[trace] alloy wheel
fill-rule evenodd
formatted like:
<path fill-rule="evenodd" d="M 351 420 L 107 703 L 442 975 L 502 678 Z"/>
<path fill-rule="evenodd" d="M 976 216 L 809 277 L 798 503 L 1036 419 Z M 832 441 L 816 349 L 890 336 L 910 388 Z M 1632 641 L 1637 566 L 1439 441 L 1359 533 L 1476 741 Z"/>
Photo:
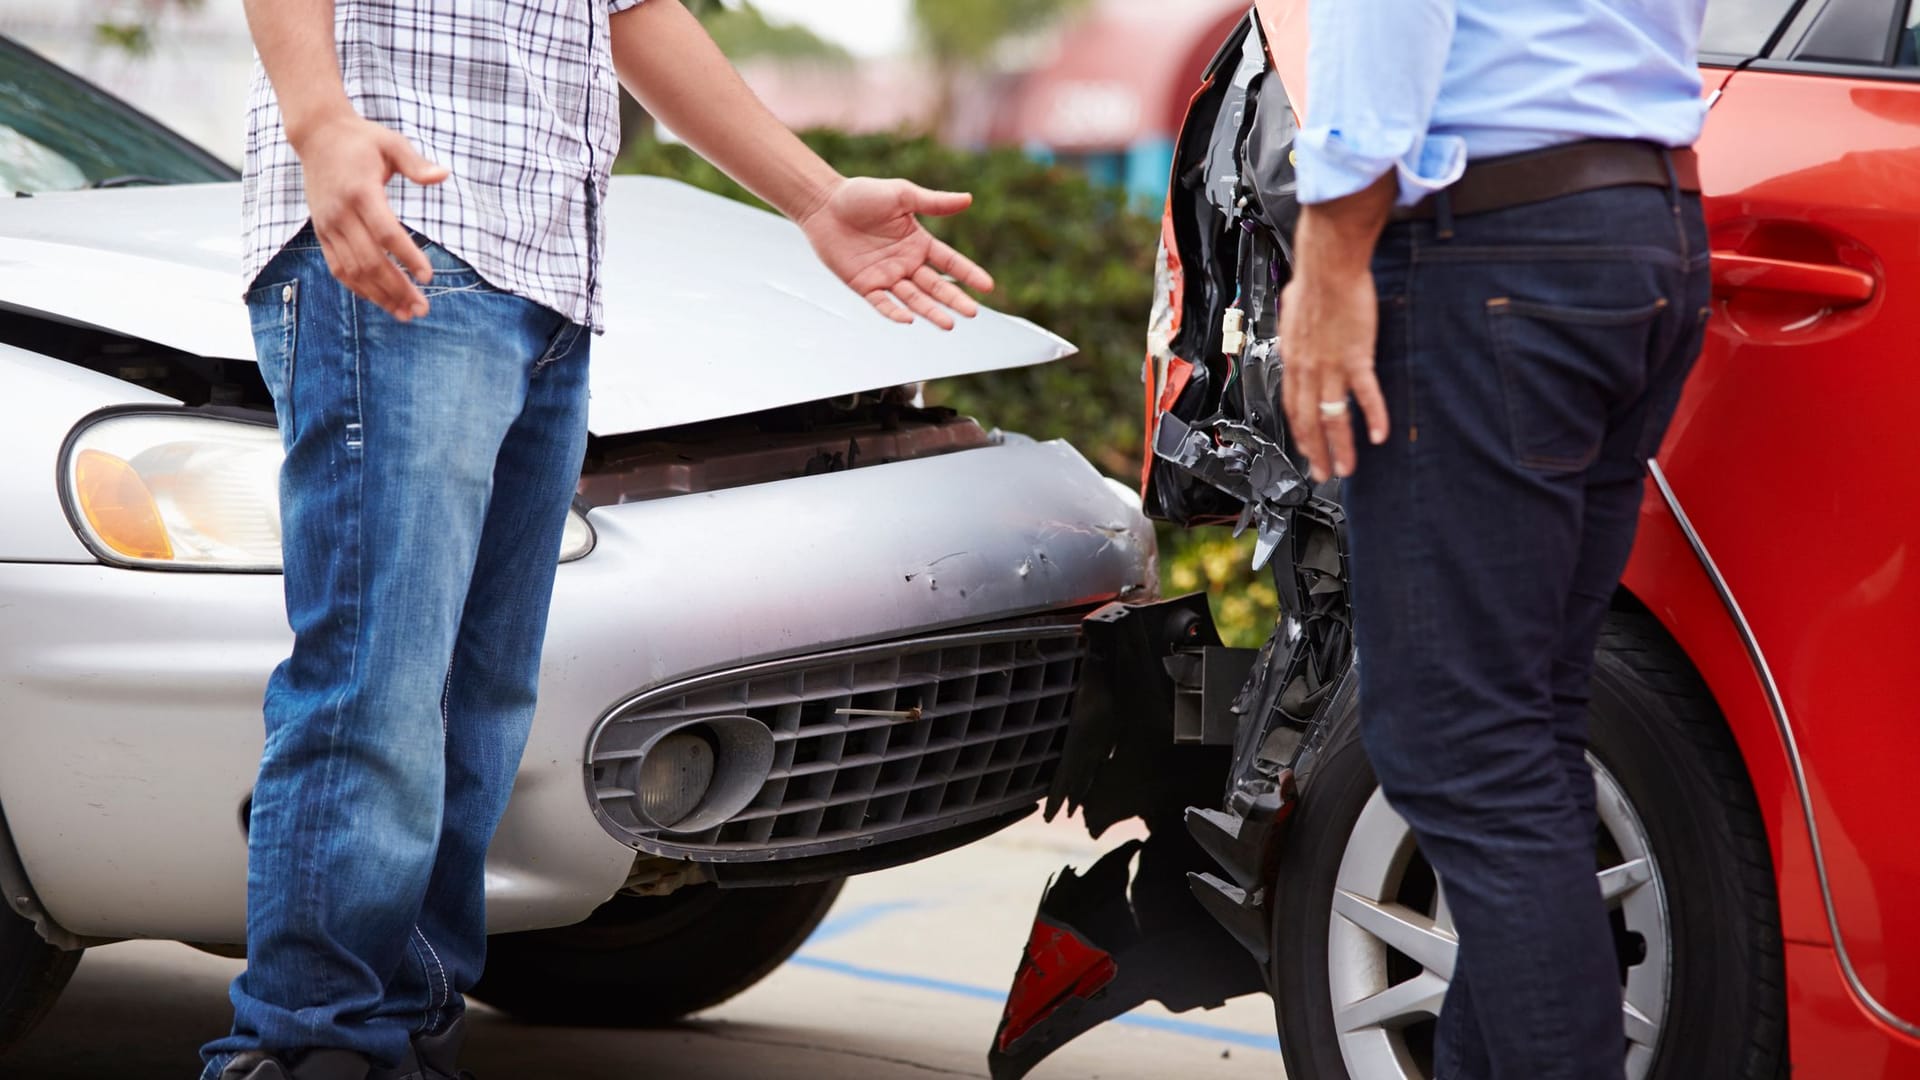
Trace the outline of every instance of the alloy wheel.
<path fill-rule="evenodd" d="M 1328 978 L 1342 1056 L 1352 1080 L 1422 1080 L 1430 1076 L 1433 1029 L 1453 971 L 1458 939 L 1444 893 L 1418 850 L 1409 827 L 1377 788 L 1354 823 L 1337 875 L 1328 939 Z M 1644 826 L 1613 776 L 1592 755 L 1600 827 L 1598 880 L 1611 915 L 1620 959 L 1629 1080 L 1643 1080 L 1651 1068 L 1666 1011 L 1672 965 L 1664 887 Z"/>

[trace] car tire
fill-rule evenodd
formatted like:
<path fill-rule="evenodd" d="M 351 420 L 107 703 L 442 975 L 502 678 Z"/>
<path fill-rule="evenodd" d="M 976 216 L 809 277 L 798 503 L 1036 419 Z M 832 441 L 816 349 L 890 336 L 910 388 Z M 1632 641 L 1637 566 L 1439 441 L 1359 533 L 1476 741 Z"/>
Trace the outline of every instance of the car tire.
<path fill-rule="evenodd" d="M 473 996 L 520 1019 L 533 1022 L 616 1027 L 646 1027 L 666 1024 L 716 1005 L 750 988 L 785 962 L 824 919 L 845 881 L 834 881 L 783 887 L 721 889 L 710 884 L 685 888 L 665 897 L 618 896 L 577 926 L 497 936 L 490 940 L 487 966 Z"/>
<path fill-rule="evenodd" d="M 4 904 L 0 904 L 0 1055 L 4 1053 L 24 1038 L 49 1012 L 81 960 L 82 951 L 56 949 L 41 938 L 32 923 L 16 914 Z"/>
<path fill-rule="evenodd" d="M 1635 890 L 1654 889 L 1658 908 L 1624 897 L 1613 908 L 1623 974 L 1660 972 L 1653 943 L 1665 937 L 1661 1032 L 1630 1066 L 1629 1076 L 1676 1080 L 1704 1077 L 1775 1080 L 1786 1075 L 1786 1018 L 1782 945 L 1768 840 L 1739 751 L 1705 688 L 1675 644 L 1650 617 L 1623 613 L 1610 616 L 1597 656 L 1590 743 L 1604 805 L 1610 779 L 1617 803 L 1602 808 L 1602 865 L 1636 842 L 1652 857 L 1653 877 Z M 1353 943 L 1377 940 L 1333 912 L 1337 881 L 1346 907 L 1367 875 L 1355 871 L 1365 854 L 1349 842 L 1363 832 L 1379 841 L 1384 803 L 1358 737 L 1357 714 L 1349 714 L 1328 740 L 1305 783 L 1278 866 L 1274 895 L 1272 982 L 1288 1075 L 1323 1080 L 1401 1080 L 1431 1076 L 1432 1020 L 1358 1027 L 1343 1039 L 1335 1020 L 1335 982 L 1345 1003 L 1356 1002 L 1354 970 L 1388 985 L 1436 975 L 1409 955 L 1382 942 L 1377 953 L 1356 952 Z M 1398 900 L 1431 917 L 1438 912 L 1432 880 L 1401 821 L 1402 854 L 1373 861 L 1402 876 Z M 1634 941 L 1626 913 L 1631 905 L 1665 923 Z M 1383 956 L 1387 962 L 1371 972 L 1364 961 Z"/>

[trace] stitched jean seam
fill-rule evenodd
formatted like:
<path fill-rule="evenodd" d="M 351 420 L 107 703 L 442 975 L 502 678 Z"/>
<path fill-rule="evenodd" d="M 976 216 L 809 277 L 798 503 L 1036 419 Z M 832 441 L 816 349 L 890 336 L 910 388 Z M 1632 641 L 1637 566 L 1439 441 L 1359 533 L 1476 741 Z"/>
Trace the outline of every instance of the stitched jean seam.
<path fill-rule="evenodd" d="M 431 942 L 416 924 L 413 934 L 432 956 L 432 971 L 428 973 L 428 1009 L 429 1017 L 437 1019 L 439 1013 L 450 1000 L 450 982 L 443 964 Z M 438 989 L 436 989 L 432 977 L 436 972 L 438 976 Z"/>
<path fill-rule="evenodd" d="M 348 529 L 352 532 L 354 581 L 350 590 L 352 629 L 345 676 L 328 709 L 327 751 L 320 789 L 322 797 L 330 803 L 339 801 L 336 786 L 342 750 L 340 735 L 345 697 L 355 683 L 363 628 L 361 617 L 363 605 L 362 587 L 365 578 L 363 537 L 361 531 L 364 509 L 364 472 L 350 455 L 347 466 L 350 470 L 354 504 Z M 323 910 L 321 880 L 313 845 L 302 851 L 303 866 L 302 881 L 307 917 L 315 922 L 308 929 L 317 938 L 323 933 L 317 919 Z M 353 415 L 359 416 L 361 352 L 357 301 L 348 301 L 354 381 Z M 318 1035 L 318 1029 L 309 1021 L 309 1030 Z"/>

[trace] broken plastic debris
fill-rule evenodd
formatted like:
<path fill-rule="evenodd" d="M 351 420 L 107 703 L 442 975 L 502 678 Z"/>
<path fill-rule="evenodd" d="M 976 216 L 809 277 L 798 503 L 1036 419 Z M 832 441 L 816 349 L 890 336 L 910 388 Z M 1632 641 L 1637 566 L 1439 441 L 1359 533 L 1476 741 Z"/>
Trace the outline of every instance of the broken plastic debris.
<path fill-rule="evenodd" d="M 1253 566 L 1256 571 L 1264 568 L 1287 534 L 1289 511 L 1305 502 L 1310 489 L 1282 447 L 1248 425 L 1220 419 L 1203 428 L 1190 426 L 1169 412 L 1162 416 L 1155 440 L 1155 454 L 1213 487 L 1236 498 L 1245 504 L 1234 534 L 1238 536 L 1252 526 L 1258 535 Z"/>

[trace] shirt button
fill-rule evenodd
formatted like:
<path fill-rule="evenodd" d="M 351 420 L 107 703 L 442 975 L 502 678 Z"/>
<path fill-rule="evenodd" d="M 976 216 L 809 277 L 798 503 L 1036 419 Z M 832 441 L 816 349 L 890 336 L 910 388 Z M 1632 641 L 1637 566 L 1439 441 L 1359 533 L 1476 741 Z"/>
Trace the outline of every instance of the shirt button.
<path fill-rule="evenodd" d="M 283 285 L 282 296 L 283 304 L 292 302 L 294 293 L 294 289 L 291 284 Z"/>

